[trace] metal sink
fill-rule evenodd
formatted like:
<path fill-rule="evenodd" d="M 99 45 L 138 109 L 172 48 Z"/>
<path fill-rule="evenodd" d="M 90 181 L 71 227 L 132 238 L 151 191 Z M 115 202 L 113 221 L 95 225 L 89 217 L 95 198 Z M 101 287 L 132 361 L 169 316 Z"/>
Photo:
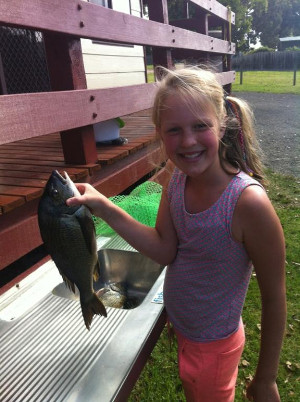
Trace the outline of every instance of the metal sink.
<path fill-rule="evenodd" d="M 98 281 L 93 284 L 95 292 L 103 288 L 108 289 L 110 285 L 114 285 L 121 290 L 123 296 L 121 305 L 106 305 L 112 307 L 128 309 L 132 309 L 137 307 L 141 304 L 161 273 L 164 267 L 161 265 L 135 251 L 108 248 L 97 251 L 100 264 L 100 276 Z M 75 294 L 66 287 L 64 283 L 61 283 L 54 288 L 52 293 L 57 296 L 63 297 L 72 300 L 79 300 L 79 293 L 77 289 Z"/>
<path fill-rule="evenodd" d="M 68 291 L 59 274 L 54 262 L 50 260 L 0 297 L 0 354 L 1 358 L 0 375 L 1 402 L 43 401 L 70 402 L 93 401 L 110 402 L 121 402 L 127 399 L 166 322 L 162 293 L 165 271 L 162 267 L 138 253 L 118 236 L 111 239 L 103 238 L 97 239 L 102 274 L 95 286 L 95 290 L 109 283 L 122 283 L 127 290 L 127 296 L 137 301 L 135 306 L 124 308 L 107 307 L 107 317 L 95 316 L 89 332 L 84 325 L 81 312 L 80 303 L 72 301 L 78 296 Z"/>

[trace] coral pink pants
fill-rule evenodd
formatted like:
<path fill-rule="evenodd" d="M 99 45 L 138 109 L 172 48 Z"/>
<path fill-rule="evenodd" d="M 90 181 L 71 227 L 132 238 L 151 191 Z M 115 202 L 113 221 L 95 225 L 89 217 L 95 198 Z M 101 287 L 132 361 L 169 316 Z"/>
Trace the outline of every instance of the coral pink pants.
<path fill-rule="evenodd" d="M 228 338 L 206 343 L 194 342 L 185 338 L 175 330 L 178 342 L 178 351 L 179 373 L 183 385 L 186 398 L 188 402 L 230 402 L 234 401 L 235 387 L 238 371 L 238 366 L 244 346 L 245 340 L 244 328 L 241 321 L 238 331 L 228 337 Z"/>

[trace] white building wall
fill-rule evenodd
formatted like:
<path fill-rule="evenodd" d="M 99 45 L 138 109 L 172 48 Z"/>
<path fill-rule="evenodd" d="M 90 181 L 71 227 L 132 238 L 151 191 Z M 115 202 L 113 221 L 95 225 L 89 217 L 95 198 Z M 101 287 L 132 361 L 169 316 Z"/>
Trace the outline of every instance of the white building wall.
<path fill-rule="evenodd" d="M 82 47 L 84 66 L 86 74 L 87 86 L 90 89 L 102 88 L 131 85 L 145 83 L 145 74 L 144 51 L 142 46 L 106 44 L 88 39 L 81 39 L 81 43 Z M 112 0 L 112 6 L 114 10 L 134 15 L 139 17 L 141 15 L 140 0 Z"/>

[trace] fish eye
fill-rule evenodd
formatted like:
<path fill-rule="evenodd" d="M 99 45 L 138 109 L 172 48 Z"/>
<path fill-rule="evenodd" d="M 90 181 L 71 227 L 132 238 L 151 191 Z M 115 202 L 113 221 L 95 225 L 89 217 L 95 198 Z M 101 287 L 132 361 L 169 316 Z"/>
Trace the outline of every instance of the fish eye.
<path fill-rule="evenodd" d="M 57 198 L 59 194 L 58 190 L 56 189 L 52 189 L 51 194 L 53 198 Z"/>

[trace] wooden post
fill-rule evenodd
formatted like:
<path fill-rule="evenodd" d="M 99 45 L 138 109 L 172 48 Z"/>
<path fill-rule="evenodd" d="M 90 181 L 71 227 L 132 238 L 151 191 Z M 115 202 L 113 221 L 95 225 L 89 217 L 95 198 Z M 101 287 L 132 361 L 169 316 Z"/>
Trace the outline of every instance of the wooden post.
<path fill-rule="evenodd" d="M 243 83 L 243 64 L 244 58 L 243 60 L 243 55 L 241 55 L 240 58 L 240 85 L 244 84 Z"/>
<path fill-rule="evenodd" d="M 293 86 L 297 85 L 296 84 L 296 80 L 297 66 L 297 61 L 296 54 L 295 52 L 293 56 L 294 61 L 293 65 L 294 63 L 293 79 Z"/>
<path fill-rule="evenodd" d="M 167 0 L 148 0 L 148 7 L 149 19 L 154 21 L 159 22 L 166 24 L 169 24 Z M 152 51 L 154 71 L 156 66 L 163 66 L 167 68 L 171 69 L 173 68 L 173 64 L 171 52 L 171 49 L 169 49 L 158 47 L 153 47 Z"/>
<path fill-rule="evenodd" d="M 80 39 L 57 33 L 45 32 L 44 37 L 45 47 L 52 91 L 58 91 L 82 89 L 86 89 L 87 86 L 81 47 Z M 97 153 L 93 125 L 60 132 L 65 161 L 67 164 L 82 164 L 95 163 L 97 160 Z"/>
<path fill-rule="evenodd" d="M 6 94 L 7 94 L 7 90 L 5 77 L 3 67 L 1 55 L 1 52 L 0 54 L 0 93 L 1 95 Z"/>
<path fill-rule="evenodd" d="M 228 13 L 230 13 L 230 15 L 229 22 L 225 21 L 222 22 L 222 38 L 230 43 L 230 51 L 231 49 L 232 44 L 231 31 L 231 10 L 228 9 Z M 223 71 L 230 71 L 231 69 L 231 55 L 226 53 L 223 57 L 222 68 Z M 231 83 L 224 86 L 224 90 L 226 93 L 231 94 L 232 89 L 232 85 Z"/>

